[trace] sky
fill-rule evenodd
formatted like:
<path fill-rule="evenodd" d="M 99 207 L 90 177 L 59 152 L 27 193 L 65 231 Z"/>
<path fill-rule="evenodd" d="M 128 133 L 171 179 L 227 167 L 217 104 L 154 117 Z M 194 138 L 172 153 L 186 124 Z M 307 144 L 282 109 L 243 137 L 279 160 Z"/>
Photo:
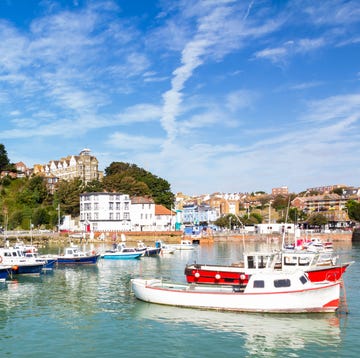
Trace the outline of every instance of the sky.
<path fill-rule="evenodd" d="M 337 184 L 360 186 L 360 1 L 274 0 L 158 0 L 60 0 L 0 0 L 0 143 L 4 144 L 11 162 L 22 161 L 29 167 L 79 153 L 86 147 L 99 160 L 99 170 L 104 170 L 114 161 L 134 164 L 169 182 L 173 193 L 181 192 L 190 195 L 262 191 L 270 193 L 272 188 L 287 186 L 290 192 L 300 192 L 312 187 Z"/>

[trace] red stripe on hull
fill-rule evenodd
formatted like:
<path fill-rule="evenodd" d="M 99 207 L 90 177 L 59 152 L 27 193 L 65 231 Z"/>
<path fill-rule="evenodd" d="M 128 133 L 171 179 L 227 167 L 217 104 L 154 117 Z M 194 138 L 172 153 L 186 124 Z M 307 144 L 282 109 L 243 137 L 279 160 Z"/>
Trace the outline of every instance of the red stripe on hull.
<path fill-rule="evenodd" d="M 338 308 L 340 303 L 340 300 L 338 299 L 334 299 L 336 300 L 333 300 L 329 302 L 323 306 L 325 308 L 334 307 Z"/>

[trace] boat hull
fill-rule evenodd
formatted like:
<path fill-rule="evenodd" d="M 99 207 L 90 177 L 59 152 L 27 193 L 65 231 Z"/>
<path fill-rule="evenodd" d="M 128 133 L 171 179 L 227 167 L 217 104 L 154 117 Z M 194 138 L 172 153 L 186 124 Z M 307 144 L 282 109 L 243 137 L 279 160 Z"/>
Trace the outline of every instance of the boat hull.
<path fill-rule="evenodd" d="M 231 286 L 216 286 L 173 284 L 165 284 L 158 280 L 154 279 L 150 280 L 136 279 L 131 279 L 133 293 L 137 298 L 143 301 L 160 304 L 205 309 L 209 309 L 230 311 L 251 312 L 286 313 L 324 312 L 335 312 L 339 306 L 340 300 L 340 282 L 324 284 L 314 284 L 314 287 L 293 291 L 258 293 L 247 293 L 234 291 Z"/>
<path fill-rule="evenodd" d="M 147 248 L 143 256 L 156 256 L 160 254 L 161 252 L 161 248 Z"/>
<path fill-rule="evenodd" d="M 99 260 L 100 255 L 92 255 L 88 256 L 70 257 L 65 257 L 59 256 L 56 262 L 60 265 L 93 265 L 97 264 L 98 258 Z"/>
<path fill-rule="evenodd" d="M 118 260 L 124 260 L 139 259 L 142 255 L 142 253 L 130 253 L 126 254 L 116 253 L 106 253 L 101 256 L 103 259 Z"/>
<path fill-rule="evenodd" d="M 11 269 L 11 274 L 16 275 L 40 275 L 42 271 L 44 265 L 43 261 L 42 263 L 24 264 L 17 264 L 12 266 Z"/>
<path fill-rule="evenodd" d="M 5 266 L 0 268 L 0 281 L 4 281 L 9 277 L 11 270 L 11 266 Z"/>

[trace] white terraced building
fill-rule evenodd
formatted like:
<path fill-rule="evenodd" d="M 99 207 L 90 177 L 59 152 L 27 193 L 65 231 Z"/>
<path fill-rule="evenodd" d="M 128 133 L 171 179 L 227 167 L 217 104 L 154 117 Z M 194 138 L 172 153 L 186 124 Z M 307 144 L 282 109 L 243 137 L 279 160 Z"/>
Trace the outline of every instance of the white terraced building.
<path fill-rule="evenodd" d="M 174 228 L 175 222 L 175 215 L 165 208 L 154 203 L 153 199 L 149 198 L 139 197 L 130 198 L 128 194 L 100 192 L 86 193 L 80 194 L 80 229 L 89 232 L 94 231 L 98 232 L 135 231 L 166 231 Z"/>

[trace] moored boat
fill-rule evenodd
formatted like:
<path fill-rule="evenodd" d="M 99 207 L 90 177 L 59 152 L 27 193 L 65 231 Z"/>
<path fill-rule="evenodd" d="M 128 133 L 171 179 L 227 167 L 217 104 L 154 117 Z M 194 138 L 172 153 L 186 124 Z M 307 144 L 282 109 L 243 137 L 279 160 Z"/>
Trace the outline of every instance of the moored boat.
<path fill-rule="evenodd" d="M 174 244 L 170 246 L 172 248 L 178 250 L 193 250 L 199 245 L 193 243 L 192 241 L 187 239 L 182 239 L 184 240 L 181 240 L 180 244 Z"/>
<path fill-rule="evenodd" d="M 154 279 L 131 279 L 132 287 L 135 297 L 143 301 L 160 304 L 205 309 L 251 312 L 286 313 L 325 312 L 335 312 L 340 306 L 340 281 L 332 282 L 327 281 L 314 283 L 309 280 L 303 271 L 298 270 L 293 272 L 258 272 L 252 275 L 246 285 L 215 285 L 181 284 Z"/>
<path fill-rule="evenodd" d="M 35 259 L 26 257 L 21 249 L 16 249 L 13 247 L 5 247 L 0 249 L 0 264 L 7 265 L 11 267 L 10 275 L 36 275 L 41 273 L 44 265 L 46 261 L 36 261 Z"/>
<path fill-rule="evenodd" d="M 36 261 L 39 262 L 43 262 L 43 270 L 53 270 L 58 260 L 58 256 L 54 255 L 39 255 L 38 253 L 32 252 L 25 252 L 24 256 L 28 258 L 32 258 Z"/>
<path fill-rule="evenodd" d="M 2 265 L 1 263 L 0 268 L 0 282 L 3 282 L 10 276 L 11 272 L 11 266 L 9 265 Z"/>
<path fill-rule="evenodd" d="M 93 265 L 97 264 L 100 254 L 93 250 L 86 252 L 80 250 L 77 246 L 73 245 L 65 248 L 64 253 L 63 255 L 58 255 L 57 259 L 57 263 L 60 265 Z"/>
<path fill-rule="evenodd" d="M 297 252 L 293 251 L 280 251 L 278 252 L 256 252 L 244 253 L 244 257 L 243 262 L 237 264 L 227 265 L 195 264 L 187 264 L 184 271 L 187 282 L 192 283 L 242 285 L 247 283 L 251 275 L 259 271 L 293 271 L 299 269 L 303 269 L 307 274 L 310 281 L 317 282 L 326 280 L 331 281 L 338 281 L 352 262 L 348 262 L 343 264 L 337 263 L 337 256 L 327 253 L 313 253 L 302 251 Z"/>
<path fill-rule="evenodd" d="M 135 248 L 127 248 L 124 242 L 121 243 L 117 244 L 115 244 L 113 249 L 111 250 L 107 250 L 103 253 L 101 254 L 101 258 L 106 259 L 118 260 L 119 259 L 138 259 L 144 254 L 141 252 L 139 252 L 135 250 Z"/>
<path fill-rule="evenodd" d="M 175 254 L 173 253 L 177 250 L 176 249 L 167 244 L 160 240 L 156 242 L 160 246 L 161 250 L 161 254 Z"/>
<path fill-rule="evenodd" d="M 161 249 L 160 245 L 156 243 L 156 246 L 154 247 L 147 246 L 141 241 L 139 241 L 137 247 L 135 247 L 135 251 L 139 252 L 143 255 L 141 256 L 156 256 L 160 254 L 161 253 Z"/>

